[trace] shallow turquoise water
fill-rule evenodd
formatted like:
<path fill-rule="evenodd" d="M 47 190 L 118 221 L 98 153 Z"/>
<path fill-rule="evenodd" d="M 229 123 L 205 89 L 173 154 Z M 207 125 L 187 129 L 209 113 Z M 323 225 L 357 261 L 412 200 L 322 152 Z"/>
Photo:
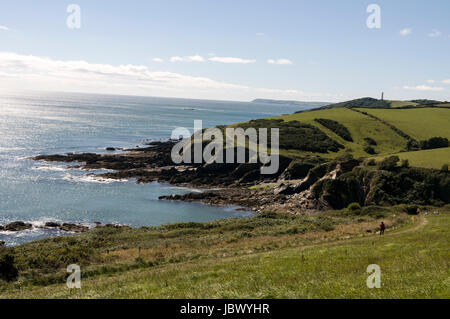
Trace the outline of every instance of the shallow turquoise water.
<path fill-rule="evenodd" d="M 83 94 L 29 93 L 28 94 L 0 96 L 0 225 L 19 220 L 40 224 L 50 220 L 89 223 L 97 222 L 108 223 L 121 223 L 133 226 L 154 225 L 182 221 L 196 221 L 200 222 L 232 217 L 247 216 L 249 212 L 238 212 L 232 207 L 214 207 L 196 203 L 171 202 L 157 200 L 162 195 L 187 192 L 192 190 L 156 183 L 137 185 L 132 181 L 100 181 L 87 176 L 85 171 L 65 169 L 67 165 L 31 161 L 26 158 L 34 155 L 73 152 L 103 152 L 106 147 L 134 147 L 149 138 L 156 140 L 168 138 L 175 127 L 182 126 L 192 129 L 195 118 L 202 120 L 205 127 L 289 113 L 299 110 L 300 106 L 251 103 L 142 97 Z M 56 231 L 34 229 L 17 233 L 0 232 L 0 239 L 11 245 L 48 236 L 62 234 Z"/>

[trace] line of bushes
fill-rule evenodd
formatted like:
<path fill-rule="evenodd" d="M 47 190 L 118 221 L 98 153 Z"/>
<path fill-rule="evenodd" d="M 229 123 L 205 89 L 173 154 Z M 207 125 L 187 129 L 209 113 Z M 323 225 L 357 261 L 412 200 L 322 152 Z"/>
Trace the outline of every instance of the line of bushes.
<path fill-rule="evenodd" d="M 336 134 L 345 140 L 353 143 L 353 139 L 350 132 L 349 131 L 345 126 L 338 122 L 330 119 L 320 118 L 316 118 L 315 121 L 334 132 Z"/>
<path fill-rule="evenodd" d="M 279 145 L 281 149 L 288 149 L 304 151 L 317 152 L 319 153 L 336 152 L 345 147 L 329 137 L 323 132 L 315 126 L 297 121 L 292 121 L 286 122 L 280 119 L 261 119 L 259 120 L 252 120 L 239 126 L 244 129 L 251 128 L 259 129 L 260 128 L 267 128 L 268 135 L 270 136 L 271 128 L 279 128 Z"/>
<path fill-rule="evenodd" d="M 418 142 L 414 141 L 408 141 L 407 145 L 407 149 L 411 151 L 414 150 L 424 150 L 442 148 L 449 147 L 449 141 L 447 138 L 443 137 L 432 137 L 432 138 Z"/>

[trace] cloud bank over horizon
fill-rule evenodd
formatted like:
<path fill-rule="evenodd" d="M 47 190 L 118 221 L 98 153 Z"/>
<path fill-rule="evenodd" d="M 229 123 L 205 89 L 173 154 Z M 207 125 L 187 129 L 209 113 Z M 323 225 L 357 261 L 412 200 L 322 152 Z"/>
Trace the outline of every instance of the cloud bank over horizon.
<path fill-rule="evenodd" d="M 259 88 L 241 84 L 230 83 L 199 76 L 193 76 L 172 72 L 150 70 L 147 66 L 130 64 L 124 65 L 96 64 L 81 60 L 65 61 L 31 55 L 26 55 L 9 52 L 0 52 L 0 88 L 16 90 L 39 90 L 96 93 L 181 97 L 196 98 L 234 100 L 250 100 L 257 98 L 336 101 L 341 100 L 343 96 L 324 93 L 310 92 L 294 89 Z M 201 60 L 196 56 L 179 58 L 188 59 L 193 62 Z"/>

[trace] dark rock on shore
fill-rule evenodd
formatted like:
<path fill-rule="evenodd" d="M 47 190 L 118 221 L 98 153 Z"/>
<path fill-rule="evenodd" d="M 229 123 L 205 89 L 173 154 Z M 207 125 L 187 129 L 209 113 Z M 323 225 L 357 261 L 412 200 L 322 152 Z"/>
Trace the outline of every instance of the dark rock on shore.
<path fill-rule="evenodd" d="M 44 223 L 44 226 L 35 226 L 41 228 L 54 229 L 58 229 L 65 232 L 80 233 L 88 231 L 90 228 L 84 225 L 72 223 L 61 223 L 51 221 Z M 34 226 L 32 224 L 21 221 L 17 221 L 3 226 L 0 224 L 0 231 L 12 231 L 16 232 L 30 229 Z M 113 228 L 124 228 L 130 226 L 118 224 L 108 224 L 104 225 L 99 222 L 94 222 L 95 226 L 94 228 L 110 227 Z"/>
<path fill-rule="evenodd" d="M 8 231 L 21 231 L 25 230 L 30 229 L 32 228 L 32 224 L 27 223 L 20 221 L 15 221 L 17 222 L 13 222 L 4 226 L 3 225 L 3 230 Z"/>
<path fill-rule="evenodd" d="M 46 222 L 45 225 L 45 227 L 53 228 L 61 226 L 59 225 L 61 224 L 54 222 Z"/>
<path fill-rule="evenodd" d="M 130 227 L 126 225 L 116 224 L 107 224 L 105 225 L 97 225 L 96 228 L 100 228 L 104 227 L 109 228 L 117 228 L 115 229 L 122 228 L 128 228 Z"/>
<path fill-rule="evenodd" d="M 285 199 L 284 197 L 274 196 L 272 191 L 262 191 L 250 190 L 247 188 L 227 188 L 225 189 L 216 190 L 197 193 L 189 193 L 181 195 L 172 195 L 160 196 L 159 199 L 164 200 L 178 200 L 190 202 L 201 202 L 206 204 L 222 206 L 234 205 L 242 207 L 238 210 L 247 210 L 258 211 L 263 209 L 267 206 L 280 204 Z"/>
<path fill-rule="evenodd" d="M 89 227 L 77 224 L 67 223 L 63 223 L 62 225 L 58 226 L 59 229 L 63 231 L 69 232 L 73 232 L 80 233 L 89 230 Z"/>
<path fill-rule="evenodd" d="M 95 154 L 91 153 L 64 155 L 40 155 L 31 159 L 38 160 L 65 162 L 80 162 L 83 169 L 110 169 L 116 171 L 99 175 L 99 177 L 113 179 L 136 178 L 138 183 L 147 183 L 155 181 L 166 182 L 174 184 L 185 184 L 201 186 L 210 186 L 251 185 L 263 181 L 275 181 L 293 160 L 280 155 L 280 167 L 277 173 L 270 175 L 261 174 L 262 163 L 216 163 L 188 163 L 176 164 L 172 161 L 171 154 L 172 148 L 177 141 L 147 143 L 149 147 L 128 149 L 126 154 Z M 237 152 L 236 148 L 235 157 Z"/>

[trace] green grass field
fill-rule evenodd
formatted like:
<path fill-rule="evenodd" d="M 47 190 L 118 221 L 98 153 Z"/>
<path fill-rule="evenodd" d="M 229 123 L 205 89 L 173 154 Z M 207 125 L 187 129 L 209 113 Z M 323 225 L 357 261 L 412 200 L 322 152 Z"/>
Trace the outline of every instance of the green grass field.
<path fill-rule="evenodd" d="M 441 211 L 441 215 L 410 216 L 408 224 L 404 227 L 389 231 L 384 236 L 372 235 L 348 239 L 342 238 L 315 244 L 300 244 L 285 239 L 287 246 L 267 252 L 250 249 L 244 254 L 233 255 L 231 250 L 224 251 L 223 258 L 202 258 L 195 260 L 98 276 L 82 280 L 82 289 L 71 291 L 63 284 L 50 285 L 46 287 L 28 287 L 21 290 L 4 293 L 1 297 L 6 298 L 261 298 L 450 298 L 450 252 L 448 248 L 450 237 L 450 214 Z M 366 285 L 367 276 L 366 269 L 369 264 L 378 264 L 381 268 L 381 288 L 369 289 Z"/>
<path fill-rule="evenodd" d="M 347 108 L 330 108 L 280 116 L 275 118 L 287 121 L 297 121 L 310 124 L 318 128 L 331 138 L 346 147 L 336 152 L 316 153 L 290 149 L 281 149 L 280 154 L 293 158 L 311 155 L 317 156 L 327 159 L 332 159 L 347 153 L 352 154 L 355 158 L 362 157 L 373 157 L 377 159 L 383 158 L 388 155 L 397 155 L 402 159 L 408 159 L 411 166 L 440 169 L 443 164 L 448 164 L 450 156 L 448 148 L 413 152 L 402 152 L 406 147 L 407 140 L 398 134 L 390 127 L 381 121 Z M 394 126 L 419 141 L 435 137 L 443 137 L 450 138 L 450 109 L 421 107 L 413 109 L 390 109 L 360 108 L 356 109 L 370 114 Z M 353 142 L 346 141 L 328 128 L 316 122 L 320 118 L 331 119 L 345 126 L 351 134 Z M 372 146 L 377 154 L 369 154 L 364 150 L 368 145 L 365 138 L 373 138 L 378 145 Z M 395 107 L 405 106 L 406 101 L 391 101 Z"/>
<path fill-rule="evenodd" d="M 373 115 L 393 125 L 415 139 L 419 140 L 423 140 L 438 136 L 443 137 L 450 138 L 450 109 L 434 108 L 418 108 L 414 109 L 359 109 Z"/>
<path fill-rule="evenodd" d="M 360 113 L 344 108 L 336 108 L 332 109 L 304 112 L 277 117 L 287 121 L 296 120 L 302 122 L 308 123 L 317 127 L 327 134 L 330 137 L 334 139 L 346 147 L 346 149 L 356 157 L 370 156 L 363 150 L 366 143 L 363 138 L 370 137 L 376 141 L 378 145 L 374 147 L 378 154 L 388 154 L 397 152 L 406 147 L 406 140 L 398 135 L 391 129 L 384 124 Z M 317 118 L 322 118 L 331 119 L 336 121 L 347 127 L 351 134 L 354 142 L 350 142 L 346 141 L 327 128 L 326 128 L 313 120 Z M 335 157 L 345 152 L 344 150 L 337 153 L 329 153 L 323 157 Z"/>
<path fill-rule="evenodd" d="M 387 102 L 389 102 L 392 108 L 395 108 L 407 106 L 416 106 L 419 104 L 415 102 L 405 101 L 395 100 L 391 100 Z"/>
<path fill-rule="evenodd" d="M 448 164 L 450 167 L 450 148 L 438 148 L 440 149 L 423 150 L 419 151 L 405 152 L 398 153 L 392 155 L 396 155 L 402 160 L 408 159 L 410 166 L 429 168 L 441 169 L 444 164 Z M 386 156 L 379 156 L 374 158 L 377 160 L 380 160 Z"/>

